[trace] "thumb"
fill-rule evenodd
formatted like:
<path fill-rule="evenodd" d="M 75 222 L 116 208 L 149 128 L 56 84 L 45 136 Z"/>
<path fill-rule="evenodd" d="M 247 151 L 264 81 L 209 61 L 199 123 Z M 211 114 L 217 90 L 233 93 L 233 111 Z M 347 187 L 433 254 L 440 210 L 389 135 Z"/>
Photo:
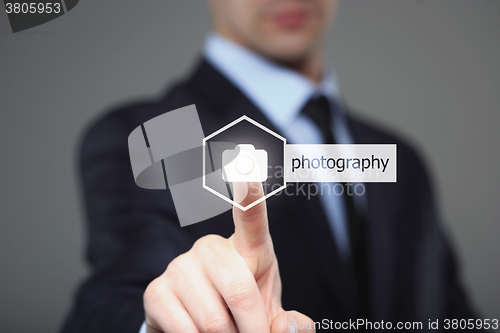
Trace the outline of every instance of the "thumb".
<path fill-rule="evenodd" d="M 308 317 L 296 311 L 284 311 L 275 316 L 272 322 L 271 329 L 271 333 L 315 333 L 316 331 L 314 326 L 314 322 Z"/>
<path fill-rule="evenodd" d="M 233 236 L 234 245 L 237 251 L 243 256 L 247 256 L 255 249 L 262 245 L 267 243 L 270 239 L 267 214 L 266 202 L 264 200 L 245 211 L 233 204 L 233 216 L 235 227 L 235 232 Z M 234 201 L 245 207 L 264 197 L 264 191 L 261 182 L 233 182 Z"/>

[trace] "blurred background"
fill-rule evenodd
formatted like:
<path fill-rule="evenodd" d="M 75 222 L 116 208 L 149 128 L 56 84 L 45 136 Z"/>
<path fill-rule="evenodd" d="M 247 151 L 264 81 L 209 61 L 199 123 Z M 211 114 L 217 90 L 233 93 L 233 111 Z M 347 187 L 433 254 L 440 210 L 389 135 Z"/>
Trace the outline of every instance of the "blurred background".
<path fill-rule="evenodd" d="M 81 2 L 69 13 L 53 21 L 21 33 L 12 34 L 3 7 L 0 16 L 0 332 L 56 332 L 68 310 L 77 285 L 88 272 L 84 261 L 85 223 L 80 197 L 75 158 L 79 140 L 86 125 L 106 109 L 139 98 L 155 98 L 166 90 L 170 82 L 183 76 L 198 56 L 204 39 L 211 26 L 207 4 L 203 1 L 118 0 L 112 1 L 85 0 Z M 424 154 L 432 171 L 447 230 L 456 245 L 465 281 L 473 301 L 484 318 L 500 318 L 500 220 L 500 153 L 500 0 L 426 0 L 411 1 L 389 0 L 344 0 L 328 39 L 329 58 L 336 67 L 345 99 L 349 105 L 367 117 L 398 131 L 415 142 Z"/>

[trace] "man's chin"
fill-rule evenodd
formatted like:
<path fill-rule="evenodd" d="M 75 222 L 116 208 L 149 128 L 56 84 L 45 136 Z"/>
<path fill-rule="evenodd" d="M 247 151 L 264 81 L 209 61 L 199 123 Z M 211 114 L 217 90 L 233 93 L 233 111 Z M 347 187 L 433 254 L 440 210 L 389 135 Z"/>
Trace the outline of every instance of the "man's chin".
<path fill-rule="evenodd" d="M 296 41 L 290 40 L 285 42 L 281 40 L 274 42 L 269 42 L 269 44 L 261 47 L 259 52 L 272 60 L 279 63 L 291 64 L 303 61 L 307 56 L 310 52 L 311 48 L 310 43 L 305 43 L 302 41 Z"/>

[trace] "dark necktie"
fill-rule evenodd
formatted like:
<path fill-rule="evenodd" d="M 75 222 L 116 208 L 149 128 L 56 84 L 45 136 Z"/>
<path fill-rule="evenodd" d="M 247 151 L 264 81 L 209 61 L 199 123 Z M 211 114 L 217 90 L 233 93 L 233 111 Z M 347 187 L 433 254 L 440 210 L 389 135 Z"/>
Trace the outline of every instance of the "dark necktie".
<path fill-rule="evenodd" d="M 355 280 L 355 292 L 357 297 L 358 318 L 368 319 L 369 303 L 368 275 L 367 264 L 366 239 L 364 233 L 364 220 L 362 215 L 357 212 L 352 194 L 348 196 L 346 186 L 342 195 L 346 212 L 348 222 L 351 254 L 351 263 L 347 269 L 351 269 Z M 334 103 L 332 106 L 324 96 L 311 98 L 303 108 L 301 112 L 312 120 L 321 132 L 325 144 L 334 144 L 335 140 L 331 129 L 333 114 L 332 108 L 337 107 Z"/>

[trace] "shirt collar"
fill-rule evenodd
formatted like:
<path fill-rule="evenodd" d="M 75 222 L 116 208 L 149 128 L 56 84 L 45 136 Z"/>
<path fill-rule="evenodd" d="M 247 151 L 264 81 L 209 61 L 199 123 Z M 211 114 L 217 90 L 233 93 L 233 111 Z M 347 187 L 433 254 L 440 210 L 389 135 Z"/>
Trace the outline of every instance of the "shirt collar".
<path fill-rule="evenodd" d="M 287 127 L 297 118 L 302 108 L 311 97 L 321 94 L 335 101 L 340 101 L 340 95 L 336 76 L 333 70 L 326 71 L 322 82 L 316 84 L 301 74 L 273 62 L 213 32 L 206 39 L 204 50 L 205 58 L 243 92 L 253 103 L 257 105 L 273 124 L 279 128 Z"/>

